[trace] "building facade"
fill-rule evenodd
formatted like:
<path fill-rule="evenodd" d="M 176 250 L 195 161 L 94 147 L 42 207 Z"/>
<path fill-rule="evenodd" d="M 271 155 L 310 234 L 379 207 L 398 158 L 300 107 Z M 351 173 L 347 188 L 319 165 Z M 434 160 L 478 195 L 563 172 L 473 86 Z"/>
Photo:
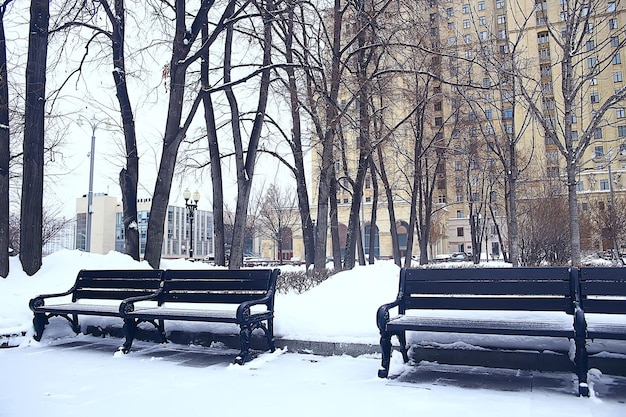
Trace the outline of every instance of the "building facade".
<path fill-rule="evenodd" d="M 451 252 L 478 252 L 483 259 L 500 258 L 508 245 L 508 221 L 511 170 L 515 170 L 517 200 L 522 203 L 545 195 L 566 195 L 568 181 L 565 170 L 566 142 L 575 146 L 588 139 L 588 146 L 581 146 L 576 180 L 582 217 L 592 207 L 607 205 L 626 191 L 622 176 L 626 167 L 626 102 L 611 98 L 624 93 L 623 75 L 626 56 L 626 4 L 610 0 L 592 0 L 573 10 L 566 0 L 541 0 L 522 2 L 507 0 L 431 0 L 376 14 L 378 20 L 390 15 L 407 27 L 394 29 L 396 45 L 410 38 L 414 44 L 421 42 L 418 56 L 401 49 L 378 57 L 378 73 L 394 67 L 399 74 L 385 78 L 386 90 L 368 84 L 370 113 L 364 119 L 358 81 L 344 81 L 337 106 L 341 117 L 333 157 L 339 225 L 340 244 L 344 247 L 350 210 L 356 193 L 362 198 L 359 217 L 365 252 L 382 258 L 392 255 L 392 230 L 396 229 L 401 255 L 406 254 L 411 210 L 427 209 L 426 200 L 431 204 L 429 259 Z M 577 39 L 573 69 L 578 87 L 572 97 L 564 98 L 562 38 Z M 323 161 L 319 145 L 312 157 L 313 218 L 317 216 L 318 184 Z M 361 188 L 355 188 L 365 145 L 377 168 L 364 176 Z M 344 25 L 343 39 L 352 40 L 359 27 L 355 20 Z M 604 250 L 608 239 L 592 239 L 586 250 Z M 569 35 L 566 31 L 575 14 L 583 30 Z M 294 255 L 303 255 L 301 234 L 294 232 Z M 380 168 L 384 166 L 391 193 L 384 193 Z M 589 127 L 600 110 L 604 117 L 590 132 Z M 375 233 L 375 247 L 369 248 L 368 235 Z M 373 208 L 376 207 L 376 226 L 370 228 Z M 389 207 L 393 204 L 395 220 L 391 225 Z M 419 254 L 416 237 L 411 253 Z M 367 130 L 362 128 L 363 119 L 369 122 Z M 572 123 L 564 123 L 565 111 Z M 513 151 L 516 165 L 510 166 Z M 332 250 L 329 238 L 327 252 Z"/>
<path fill-rule="evenodd" d="M 193 244 L 194 259 L 211 258 L 214 254 L 213 217 L 211 212 L 197 209 L 194 216 L 193 232 L 190 228 L 189 215 L 187 208 L 169 205 L 167 209 L 167 218 L 164 227 L 164 239 L 161 257 L 166 258 L 185 258 L 189 256 L 189 248 Z M 93 201 L 91 252 L 105 254 L 113 250 L 124 253 L 125 240 L 122 207 L 115 198 L 104 194 L 95 194 Z M 140 256 L 143 256 L 147 237 L 147 229 L 150 212 L 151 199 L 138 199 L 138 227 L 140 238 Z M 86 217 L 87 197 L 77 198 L 76 249 L 85 250 L 86 228 Z"/>

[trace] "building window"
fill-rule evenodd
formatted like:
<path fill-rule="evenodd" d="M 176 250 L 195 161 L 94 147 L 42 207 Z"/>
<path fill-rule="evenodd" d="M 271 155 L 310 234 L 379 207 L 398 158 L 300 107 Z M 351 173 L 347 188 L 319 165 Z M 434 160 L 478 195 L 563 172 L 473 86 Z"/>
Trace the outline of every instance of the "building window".
<path fill-rule="evenodd" d="M 464 215 L 463 210 L 457 210 L 456 213 L 456 218 L 464 218 Z"/>
<path fill-rule="evenodd" d="M 449 7 L 451 8 L 447 8 L 446 11 L 447 17 L 452 17 L 454 16 L 454 12 L 453 8 Z"/>
<path fill-rule="evenodd" d="M 468 19 L 464 19 L 463 22 L 463 28 L 466 29 L 470 28 L 470 20 Z"/>
<path fill-rule="evenodd" d="M 442 102 L 440 101 L 434 103 L 434 110 L 437 111 L 442 111 Z"/>
<path fill-rule="evenodd" d="M 599 183 L 600 186 L 600 190 L 605 190 L 603 191 L 609 190 L 609 183 L 608 179 L 601 179 Z"/>
<path fill-rule="evenodd" d="M 506 16 L 504 15 L 498 15 L 497 18 L 497 24 L 505 24 L 506 22 Z"/>
<path fill-rule="evenodd" d="M 616 2 L 614 1 L 609 1 L 607 4 L 607 12 L 614 12 L 616 9 Z"/>
<path fill-rule="evenodd" d="M 597 85 L 598 81 L 598 80 L 597 76 L 593 76 L 589 81 L 590 85 Z"/>
<path fill-rule="evenodd" d="M 626 137 L 626 125 L 622 125 L 617 127 L 618 135 L 618 137 Z"/>
<path fill-rule="evenodd" d="M 438 198 L 438 203 L 440 203 L 445 204 L 446 202 L 446 196 L 444 195 L 439 195 Z"/>
<path fill-rule="evenodd" d="M 615 82 L 622 82 L 622 71 L 615 71 L 613 74 L 614 83 Z"/>
<path fill-rule="evenodd" d="M 487 39 L 487 32 L 485 31 L 481 31 L 479 34 L 479 39 L 482 41 L 486 41 Z"/>
<path fill-rule="evenodd" d="M 573 141 L 577 141 L 579 137 L 578 132 L 579 131 L 572 131 L 572 139 Z"/>
<path fill-rule="evenodd" d="M 479 1 L 478 4 L 478 9 L 479 11 L 484 10 L 485 10 L 485 1 Z"/>
<path fill-rule="evenodd" d="M 457 237 L 463 237 L 464 235 L 464 228 L 462 227 L 457 227 Z"/>
<path fill-rule="evenodd" d="M 462 169 L 462 165 L 461 161 L 454 161 L 454 170 L 457 171 L 461 171 Z"/>
<path fill-rule="evenodd" d="M 434 122 L 435 126 L 442 126 L 443 124 L 443 118 L 441 117 L 435 117 L 435 118 Z"/>
<path fill-rule="evenodd" d="M 612 64 L 617 65 L 617 64 L 621 64 L 621 56 L 619 52 L 614 55 L 612 60 Z"/>
<path fill-rule="evenodd" d="M 619 47 L 619 37 L 617 36 L 611 36 L 610 39 L 610 43 L 612 47 Z"/>
<path fill-rule="evenodd" d="M 465 43 L 468 44 L 471 42 L 471 38 L 469 34 L 465 34 L 463 37 Z"/>
<path fill-rule="evenodd" d="M 501 9 L 504 8 L 505 4 L 505 1 L 503 0 L 497 0 L 496 3 L 496 7 L 497 9 Z"/>
<path fill-rule="evenodd" d="M 486 24 L 486 17 L 484 16 L 480 16 L 479 19 L 479 23 L 480 25 L 485 26 Z"/>
<path fill-rule="evenodd" d="M 610 19 L 609 20 L 609 29 L 617 29 L 618 27 L 618 23 L 617 18 L 612 18 Z"/>
<path fill-rule="evenodd" d="M 470 13 L 470 8 L 469 4 L 466 4 L 462 5 L 462 12 L 463 14 L 467 14 Z"/>
<path fill-rule="evenodd" d="M 586 44 L 586 47 L 587 51 L 591 51 L 591 50 L 595 49 L 595 44 L 594 40 L 588 40 Z"/>
<path fill-rule="evenodd" d="M 597 92 L 592 92 L 590 95 L 590 101 L 593 103 L 599 103 L 599 93 Z"/>
<path fill-rule="evenodd" d="M 616 118 L 624 118 L 626 116 L 626 112 L 625 108 L 621 107 L 623 108 L 617 108 L 616 111 Z"/>
<path fill-rule="evenodd" d="M 603 136 L 602 132 L 602 128 L 596 128 L 593 133 L 594 139 L 601 139 Z"/>
<path fill-rule="evenodd" d="M 602 144 L 594 147 L 594 156 L 595 158 L 599 158 L 604 156 L 604 152 Z"/>
<path fill-rule="evenodd" d="M 590 57 L 588 58 L 587 59 L 587 64 L 589 69 L 591 69 L 595 68 L 597 63 L 597 59 L 594 57 Z"/>
<path fill-rule="evenodd" d="M 511 119 L 513 116 L 513 109 L 509 109 L 511 108 L 507 109 L 504 109 L 503 112 L 503 118 L 506 119 Z"/>
<path fill-rule="evenodd" d="M 498 39 L 502 39 L 500 40 L 506 39 L 506 31 L 505 29 L 502 29 L 498 30 Z"/>
<path fill-rule="evenodd" d="M 492 116 L 493 112 L 492 109 L 486 109 L 485 112 L 485 117 L 489 120 L 493 119 L 492 118 Z"/>

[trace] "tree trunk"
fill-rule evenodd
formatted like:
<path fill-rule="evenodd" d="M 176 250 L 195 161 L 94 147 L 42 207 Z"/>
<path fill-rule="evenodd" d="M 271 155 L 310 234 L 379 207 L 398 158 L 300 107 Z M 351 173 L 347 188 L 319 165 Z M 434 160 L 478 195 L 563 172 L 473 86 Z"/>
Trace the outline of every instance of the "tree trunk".
<path fill-rule="evenodd" d="M 185 86 L 187 71 L 190 62 L 185 61 L 194 42 L 207 18 L 208 11 L 213 1 L 203 0 L 189 32 L 186 26 L 186 18 L 188 18 L 185 7 L 185 0 L 176 0 L 175 4 L 176 20 L 176 31 L 173 42 L 172 51 L 172 57 L 169 67 L 169 85 L 170 91 L 166 124 L 161 159 L 154 191 L 148 224 L 146 248 L 144 257 L 154 269 L 159 267 L 164 236 L 164 230 L 173 176 L 179 147 L 186 134 L 188 128 L 199 105 L 202 92 L 195 100 L 184 124 L 181 124 L 183 107 L 185 100 Z"/>
<path fill-rule="evenodd" d="M 214 261 L 216 265 L 222 266 L 226 265 L 225 247 L 223 185 L 221 162 L 213 104 L 211 95 L 207 93 L 203 97 L 204 113 L 208 144 L 210 159 L 211 181 L 212 187 L 213 230 L 214 238 Z M 204 58 L 201 63 L 201 78 L 203 89 L 207 90 L 210 86 L 209 77 L 209 43 L 208 45 L 209 33 L 208 26 L 205 22 L 202 29 L 203 53 Z"/>
<path fill-rule="evenodd" d="M 296 187 L 302 232 L 306 269 L 315 262 L 314 228 L 310 212 L 309 199 L 306 181 L 306 171 L 304 163 L 300 109 L 300 105 L 294 67 L 293 49 L 294 27 L 294 4 L 288 1 L 287 30 L 285 38 L 285 56 L 287 64 L 292 64 L 286 66 L 285 71 L 288 78 L 288 88 L 290 103 L 290 107 L 292 122 L 292 137 L 290 143 L 291 148 L 294 159 L 294 167 L 296 183 Z"/>
<path fill-rule="evenodd" d="M 22 193 L 20 227 L 20 259 L 24 271 L 29 275 L 33 275 L 40 269 L 42 262 L 42 228 L 43 206 L 44 142 L 44 121 L 46 97 L 46 74 L 48 39 L 49 11 L 49 2 L 45 0 L 32 0 L 30 8 L 30 22 L 28 55 L 26 67 L 26 90 Z"/>
<path fill-rule="evenodd" d="M 239 269 L 243 264 L 243 248 L 245 239 L 248 209 L 257 152 L 267 104 L 271 70 L 270 71 L 272 44 L 272 26 L 273 0 L 267 0 L 263 9 L 259 10 L 263 19 L 264 28 L 263 39 L 263 67 L 259 90 L 259 96 L 253 126 L 250 134 L 247 152 L 244 158 L 238 105 L 231 87 L 225 89 L 230 108 L 232 119 L 231 123 L 235 145 L 238 192 L 230 260 L 229 269 Z M 227 85 L 231 79 L 231 62 L 234 29 L 232 20 L 227 25 L 225 52 L 224 80 Z"/>
<path fill-rule="evenodd" d="M 0 277 L 7 278 L 9 271 L 9 261 L 8 257 L 9 247 L 9 180 L 10 138 L 8 105 L 9 101 L 6 46 L 6 41 L 4 25 L 4 19 L 5 9 L 3 6 L 0 10 Z"/>
<path fill-rule="evenodd" d="M 401 265 L 400 253 L 396 222 L 393 192 L 388 178 L 384 164 L 385 159 L 379 146 L 377 150 L 378 155 L 378 159 L 380 162 L 380 175 L 383 185 L 387 201 L 387 206 L 389 217 L 393 259 L 395 264 L 400 267 Z"/>
<path fill-rule="evenodd" d="M 139 164 L 134 117 L 130 101 L 126 79 L 124 46 L 125 38 L 125 8 L 123 0 L 115 0 L 115 12 L 113 16 L 106 0 L 100 1 L 106 8 L 113 28 L 112 35 L 113 67 L 112 73 L 115 84 L 117 98 L 119 103 L 125 142 L 126 158 L 126 167 L 120 171 L 119 180 L 122 193 L 123 216 L 125 239 L 125 253 L 129 255 L 136 260 L 140 260 L 140 252 L 139 233 L 137 213 L 137 190 L 139 171 Z"/>

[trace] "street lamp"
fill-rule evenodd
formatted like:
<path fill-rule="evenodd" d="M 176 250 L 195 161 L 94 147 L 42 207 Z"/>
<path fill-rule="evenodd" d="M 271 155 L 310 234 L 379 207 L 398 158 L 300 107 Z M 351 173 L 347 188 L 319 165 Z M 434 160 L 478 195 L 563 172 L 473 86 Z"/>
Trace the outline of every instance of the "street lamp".
<path fill-rule="evenodd" d="M 608 173 L 609 190 L 610 204 L 610 209 L 609 216 L 611 223 L 610 227 L 611 227 L 613 242 L 613 260 L 620 260 L 619 251 L 619 247 L 617 241 L 615 226 L 615 216 L 613 184 L 612 172 L 611 167 L 611 158 L 613 153 L 613 149 L 610 149 L 605 156 L 607 161 Z"/>
<path fill-rule="evenodd" d="M 189 250 L 189 256 L 193 261 L 193 247 L 194 237 L 193 233 L 194 231 L 193 227 L 194 217 L 198 202 L 200 198 L 200 193 L 196 190 L 192 195 L 188 188 L 184 190 L 183 196 L 185 201 L 185 205 L 188 211 L 189 215 L 190 227 Z"/>
<path fill-rule="evenodd" d="M 98 126 L 103 123 L 107 123 L 107 119 L 97 120 L 94 115 L 90 120 L 81 115 L 79 116 L 78 125 L 81 126 L 81 118 L 87 121 L 92 130 L 91 142 L 90 159 L 89 186 L 87 198 L 87 211 L 86 234 L 85 252 L 91 252 L 91 247 L 92 224 L 93 204 L 93 183 L 94 171 L 95 149 L 95 132 Z"/>

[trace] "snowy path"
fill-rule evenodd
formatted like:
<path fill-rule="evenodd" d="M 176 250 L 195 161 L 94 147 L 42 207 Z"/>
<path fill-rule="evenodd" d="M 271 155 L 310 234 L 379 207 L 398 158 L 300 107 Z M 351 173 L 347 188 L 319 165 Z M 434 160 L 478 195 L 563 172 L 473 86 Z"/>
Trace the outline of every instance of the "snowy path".
<path fill-rule="evenodd" d="M 626 414 L 626 404 L 611 398 L 579 398 L 574 395 L 575 389 L 568 386 L 573 376 L 553 373 L 543 387 L 531 389 L 511 371 L 423 365 L 417 370 L 413 367 L 402 367 L 398 362 L 391 368 L 403 373 L 396 380 L 381 380 L 375 376 L 380 360 L 375 357 L 324 357 L 284 352 L 264 353 L 243 367 L 229 364 L 237 352 L 219 347 L 209 348 L 138 343 L 137 350 L 129 355 L 112 354 L 120 340 L 78 336 L 20 348 L 0 349 L 0 362 L 3 376 L 0 381 L 0 417 L 42 416 L 53 417 L 134 415 L 139 416 L 236 415 L 239 411 L 259 416 L 331 416 L 432 415 L 441 417 L 478 416 L 511 417 L 570 416 L 618 417 Z M 610 385 L 612 377 L 598 376 L 598 381 Z"/>

